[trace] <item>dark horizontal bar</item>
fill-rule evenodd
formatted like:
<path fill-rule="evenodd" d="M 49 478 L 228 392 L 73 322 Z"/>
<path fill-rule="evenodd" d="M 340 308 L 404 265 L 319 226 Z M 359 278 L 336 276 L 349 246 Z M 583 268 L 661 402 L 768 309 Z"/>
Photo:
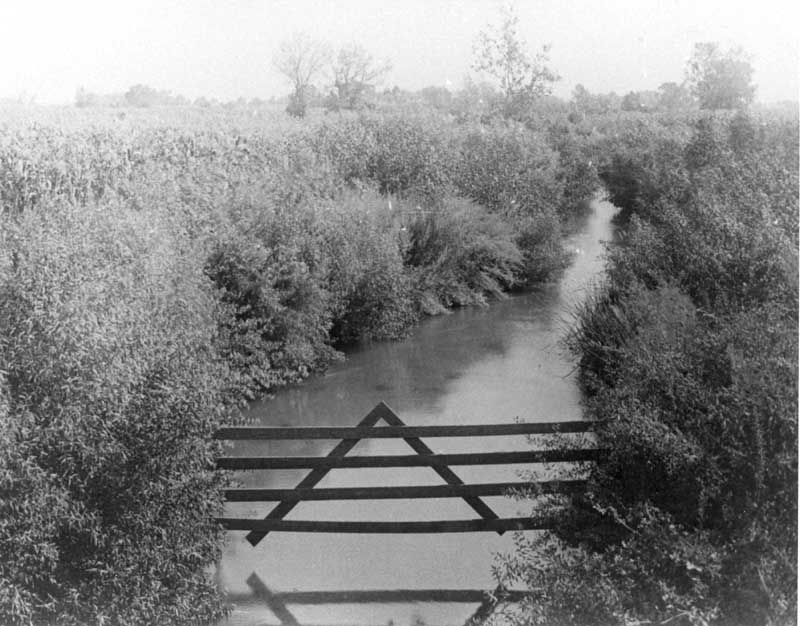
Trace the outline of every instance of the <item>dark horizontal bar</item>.
<path fill-rule="evenodd" d="M 227 427 L 219 429 L 214 435 L 215 439 L 230 440 L 345 439 L 368 439 L 383 438 L 497 436 L 533 434 L 577 433 L 590 431 L 596 423 L 589 421 L 566 421 L 563 422 L 495 424 L 461 425 L 402 426 L 370 427 Z"/>
<path fill-rule="evenodd" d="M 471 589 L 398 589 L 394 590 L 360 590 L 272 592 L 271 597 L 286 604 L 311 605 L 336 604 L 404 603 L 480 603 L 486 600 L 490 595 L 487 591 Z M 514 602 L 529 596 L 531 592 L 519 590 L 506 590 L 490 594 L 503 601 Z M 228 595 L 226 599 L 232 602 L 261 601 L 255 594 L 238 593 Z"/>
<path fill-rule="evenodd" d="M 597 460 L 600 451 L 596 449 L 555 449 L 507 452 L 397 455 L 325 457 L 222 457 L 217 459 L 217 467 L 221 469 L 244 470 L 253 469 L 358 468 L 405 467 L 466 465 L 480 465 L 520 463 L 576 462 Z"/>
<path fill-rule="evenodd" d="M 504 495 L 514 489 L 520 490 L 533 489 L 545 493 L 572 493 L 585 490 L 586 480 L 566 480 L 565 481 L 529 482 L 506 482 L 464 485 L 406 486 L 306 489 L 258 489 L 254 488 L 226 489 L 224 493 L 226 499 L 231 502 L 261 502 L 278 501 L 289 502 L 335 500 L 411 499 L 424 498 L 442 498 L 476 496 L 495 496 Z"/>
<path fill-rule="evenodd" d="M 431 533 L 457 533 L 490 531 L 543 530 L 556 527 L 559 523 L 559 519 L 555 517 L 534 518 L 526 517 L 517 518 L 427 521 L 391 521 L 387 522 L 373 521 L 325 521 L 233 518 L 215 518 L 226 530 L 237 530 L 271 532 L 327 533 L 394 534 Z"/>

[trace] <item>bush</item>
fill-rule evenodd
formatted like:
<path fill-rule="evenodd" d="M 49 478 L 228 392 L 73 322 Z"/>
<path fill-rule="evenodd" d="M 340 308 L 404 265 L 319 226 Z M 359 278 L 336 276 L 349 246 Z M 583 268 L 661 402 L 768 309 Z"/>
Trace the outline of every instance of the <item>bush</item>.
<path fill-rule="evenodd" d="M 553 138 L 523 127 L 459 127 L 445 114 L 343 116 L 301 125 L 282 115 L 266 120 L 262 111 L 207 108 L 128 111 L 123 115 L 77 110 L 55 113 L 44 125 L 26 121 L 0 131 L 0 490 L 0 551 L 9 557 L 0 564 L 0 621 L 14 623 L 92 623 L 149 624 L 215 620 L 223 609 L 206 571 L 219 557 L 220 530 L 212 523 L 224 477 L 208 469 L 217 450 L 210 436 L 220 423 L 234 420 L 234 404 L 321 370 L 340 355 L 334 347 L 357 341 L 400 337 L 424 314 L 498 297 L 511 288 L 549 276 L 563 260 L 560 237 L 568 180 L 583 178 L 582 145 L 564 137 L 558 140 L 572 152 L 556 153 Z M 279 136 L 270 136 L 263 127 L 277 121 Z"/>
<path fill-rule="evenodd" d="M 10 623 L 174 623 L 195 619 L 210 619 L 221 614 L 220 599 L 206 571 L 220 556 L 221 530 L 211 521 L 219 509 L 221 476 L 208 468 L 217 448 L 209 437 L 222 421 L 231 421 L 230 374 L 217 355 L 216 324 L 221 312 L 176 226 L 150 212 L 131 213 L 104 206 L 76 209 L 63 207 L 29 212 L 16 222 L 5 220 L 0 259 L 0 369 L 4 372 L 0 479 L 1 503 L 0 546 L 5 557 L 0 564 L 0 612 Z"/>
<path fill-rule="evenodd" d="M 557 213 L 563 189 L 558 179 L 558 156 L 549 146 L 545 138 L 514 124 L 497 124 L 490 126 L 465 128 L 460 143 L 460 157 L 455 176 L 455 185 L 459 193 L 496 212 L 511 210 L 522 215 L 535 215 L 545 213 Z"/>
<path fill-rule="evenodd" d="M 517 283 L 523 257 L 514 241 L 514 234 L 507 222 L 478 205 L 462 198 L 451 197 L 426 209 L 407 209 L 407 243 L 405 249 L 405 263 L 410 267 L 420 291 L 421 302 L 427 303 L 424 307 L 435 311 L 438 306 L 449 307 L 486 302 L 486 297 L 499 297 Z"/>
<path fill-rule="evenodd" d="M 389 117 L 379 120 L 371 119 L 367 123 L 374 134 L 376 149 L 368 164 L 368 177 L 377 184 L 380 193 L 435 199 L 441 198 L 448 190 L 450 185 L 453 150 L 442 127 L 436 120 L 406 119 L 399 117 Z"/>
<path fill-rule="evenodd" d="M 567 545 L 547 532 L 531 540 L 518 536 L 515 555 L 503 562 L 498 573 L 501 582 L 507 586 L 523 584 L 535 593 L 525 599 L 516 610 L 507 610 L 507 620 L 510 624 L 551 626 L 626 625 L 646 622 L 701 625 L 712 623 L 720 613 L 708 593 L 720 576 L 718 555 L 708 540 L 708 533 L 687 533 L 654 508 L 645 504 L 638 507 L 617 522 L 637 529 L 622 541 L 611 545 L 603 552 L 596 552 L 582 545 Z"/>
<path fill-rule="evenodd" d="M 206 261 L 205 272 L 221 292 L 221 299 L 235 309 L 234 319 L 224 322 L 225 335 L 230 339 L 225 356 L 246 377 L 251 394 L 301 380 L 312 372 L 324 369 L 337 355 L 328 343 L 328 331 L 331 322 L 327 293 L 323 284 L 325 261 L 314 248 L 316 227 L 313 215 L 299 207 L 292 210 L 257 203 L 238 207 L 242 221 L 235 224 L 230 238 L 219 242 Z"/>
<path fill-rule="evenodd" d="M 608 192 L 610 201 L 621 209 L 616 220 L 624 224 L 633 214 L 650 217 L 660 198 L 676 202 L 680 201 L 688 186 L 687 174 L 684 165 L 684 152 L 692 133 L 690 120 L 668 116 L 655 116 L 644 114 L 622 114 L 604 131 L 597 150 L 599 175 Z"/>
<path fill-rule="evenodd" d="M 797 235 L 794 225 L 797 209 L 797 126 L 795 121 L 792 142 L 777 138 L 774 120 L 759 130 L 746 118 L 700 120 L 693 137 L 684 144 L 681 169 L 672 176 L 646 163 L 647 193 L 634 197 L 635 213 L 609 257 L 609 282 L 581 308 L 568 344 L 579 357 L 589 416 L 599 420 L 598 441 L 610 453 L 591 473 L 589 504 L 596 514 L 594 525 L 571 527 L 527 547 L 508 563 L 509 573 L 539 586 L 526 615 L 535 623 L 586 624 L 652 621 L 682 624 L 792 624 L 796 613 L 797 557 L 797 382 L 798 378 Z M 597 532 L 602 519 L 613 524 L 610 532 Z M 585 502 L 574 513 L 585 517 Z"/>
<path fill-rule="evenodd" d="M 372 192 L 347 194 L 329 206 L 320 218 L 324 224 L 321 235 L 322 249 L 329 258 L 326 281 L 331 294 L 333 323 L 330 333 L 334 342 L 341 344 L 352 343 L 363 339 L 372 340 L 396 339 L 403 336 L 420 317 L 414 306 L 414 296 L 411 278 L 404 265 L 400 242 L 400 208 L 393 209 L 391 199 L 385 199 Z"/>

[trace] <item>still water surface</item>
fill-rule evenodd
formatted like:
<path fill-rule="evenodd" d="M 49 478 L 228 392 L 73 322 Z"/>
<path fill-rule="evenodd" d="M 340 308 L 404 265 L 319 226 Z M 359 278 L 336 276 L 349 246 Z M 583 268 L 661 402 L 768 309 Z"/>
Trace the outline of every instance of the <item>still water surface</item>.
<path fill-rule="evenodd" d="M 613 206 L 598 199 L 576 234 L 565 241 L 574 261 L 557 283 L 483 307 L 472 307 L 425 321 L 404 341 L 366 345 L 349 351 L 346 360 L 325 373 L 251 407 L 258 423 L 272 426 L 307 425 L 353 426 L 380 401 L 384 401 L 409 425 L 495 423 L 581 419 L 580 396 L 573 373 L 574 365 L 559 344 L 575 305 L 603 274 L 603 242 L 611 239 Z M 511 532 L 501 537 L 494 533 L 402 535 L 271 533 L 255 548 L 244 539 L 245 532 L 231 532 L 218 572 L 219 584 L 237 597 L 250 592 L 245 580 L 254 572 L 273 592 L 366 589 L 492 589 L 496 584 L 491 575 L 493 555 L 513 549 Z M 299 624 L 462 624 L 476 610 L 476 604 L 288 605 Z M 459 499 L 301 502 L 286 519 L 331 520 L 410 520 L 473 519 L 477 514 Z M 333 469 L 318 487 L 443 484 L 431 468 Z M 531 449 L 524 437 L 432 438 L 425 442 L 436 452 L 473 452 Z M 238 443 L 233 454 L 253 455 L 325 456 L 337 442 L 315 440 Z M 293 488 L 308 470 L 241 472 L 243 487 Z M 454 467 L 465 483 L 516 481 L 524 466 Z M 281 623 L 260 600 L 239 601 L 225 626 Z M 379 439 L 361 441 L 350 454 L 412 454 L 403 440 Z M 229 503 L 226 516 L 263 518 L 275 503 Z M 502 497 L 487 497 L 484 501 L 502 517 L 528 513 L 525 503 Z"/>

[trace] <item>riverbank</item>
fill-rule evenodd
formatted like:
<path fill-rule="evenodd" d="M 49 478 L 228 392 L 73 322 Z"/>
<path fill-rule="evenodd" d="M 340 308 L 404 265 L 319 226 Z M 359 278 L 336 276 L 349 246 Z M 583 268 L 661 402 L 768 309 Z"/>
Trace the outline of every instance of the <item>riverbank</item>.
<path fill-rule="evenodd" d="M 597 420 L 599 442 L 610 454 L 592 472 L 589 493 L 592 510 L 585 523 L 530 543 L 519 554 L 537 554 L 536 560 L 520 556 L 508 568 L 509 579 L 536 590 L 526 624 L 650 623 L 751 625 L 795 623 L 797 608 L 798 209 L 798 120 L 795 114 L 704 113 L 691 120 L 649 118 L 629 127 L 613 146 L 604 176 L 621 207 L 622 241 L 609 254 L 608 282 L 581 306 L 569 343 L 580 362 L 581 384 L 587 395 L 587 416 Z"/>
<path fill-rule="evenodd" d="M 558 115 L 536 128 L 499 120 L 462 122 L 433 111 L 414 116 L 396 112 L 334 118 L 276 135 L 230 125 L 225 114 L 205 115 L 203 128 L 164 125 L 157 118 L 73 116 L 71 124 L 14 119 L 0 129 L 0 412 L 3 489 L 0 552 L 11 556 L 0 565 L 0 611 L 9 622 L 50 621 L 145 623 L 213 619 L 224 606 L 205 569 L 219 559 L 224 533 L 211 521 L 220 508 L 223 472 L 209 472 L 208 463 L 219 451 L 211 435 L 220 424 L 240 421 L 239 408 L 246 400 L 323 370 L 336 360 L 339 343 L 403 336 L 423 315 L 497 297 L 513 288 L 547 279 L 563 265 L 562 223 L 597 183 L 580 135 Z"/>

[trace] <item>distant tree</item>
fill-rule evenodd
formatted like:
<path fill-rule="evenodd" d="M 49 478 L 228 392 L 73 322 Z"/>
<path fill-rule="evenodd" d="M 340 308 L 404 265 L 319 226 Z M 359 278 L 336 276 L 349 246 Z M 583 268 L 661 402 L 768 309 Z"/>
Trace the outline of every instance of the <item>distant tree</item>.
<path fill-rule="evenodd" d="M 717 43 L 695 43 L 693 54 L 688 63 L 686 72 L 688 84 L 692 95 L 697 99 L 701 109 L 741 109 L 751 103 L 755 94 L 755 87 L 752 83 L 753 69 L 749 58 L 741 48 L 733 48 L 725 52 L 721 51 Z"/>
<path fill-rule="evenodd" d="M 621 105 L 622 110 L 628 111 L 649 112 L 655 110 L 658 104 L 658 96 L 657 92 L 651 91 L 631 91 L 622 98 Z"/>
<path fill-rule="evenodd" d="M 157 90 L 146 85 L 138 84 L 131 87 L 123 96 L 123 105 L 138 107 L 165 106 L 169 106 L 184 105 L 188 104 L 188 100 L 182 96 L 173 96 L 169 91 L 163 90 Z"/>
<path fill-rule="evenodd" d="M 513 8 L 509 6 L 502 9 L 502 20 L 499 27 L 491 27 L 480 33 L 474 52 L 475 56 L 474 70 L 486 72 L 497 79 L 504 98 L 503 111 L 505 116 L 517 119 L 524 119 L 531 104 L 539 97 L 551 93 L 553 83 L 560 79 L 558 75 L 547 67 L 549 46 L 543 46 L 541 51 L 531 56 L 527 50 L 526 45 L 519 32 L 519 19 Z"/>
<path fill-rule="evenodd" d="M 77 88 L 75 98 L 75 106 L 80 108 L 85 107 L 97 106 L 100 102 L 100 98 L 97 94 L 90 92 L 81 86 Z"/>
<path fill-rule="evenodd" d="M 375 86 L 381 77 L 390 71 L 391 65 L 388 61 L 378 62 L 360 45 L 353 43 L 342 47 L 333 62 L 332 66 L 334 97 L 328 100 L 329 108 L 356 109 L 361 108 L 365 103 L 367 95 L 374 92 Z"/>
<path fill-rule="evenodd" d="M 476 82 L 469 76 L 465 76 L 462 89 L 455 94 L 453 105 L 453 110 L 456 116 L 463 121 L 468 119 L 485 121 L 489 119 L 492 112 L 502 107 L 502 97 L 491 83 L 486 81 Z"/>
<path fill-rule="evenodd" d="M 438 86 L 428 86 L 419 91 L 419 96 L 427 105 L 440 110 L 448 110 L 451 108 L 453 100 L 453 95 L 446 87 Z"/>
<path fill-rule="evenodd" d="M 319 41 L 311 39 L 305 34 L 297 33 L 290 39 L 283 42 L 280 46 L 273 60 L 274 67 L 289 80 L 293 89 L 287 108 L 287 112 L 294 116 L 303 117 L 307 111 L 309 90 L 313 81 L 323 70 L 330 58 L 330 51 L 327 45 Z"/>
<path fill-rule="evenodd" d="M 572 103 L 573 107 L 579 115 L 594 114 L 603 114 L 621 109 L 621 99 L 617 94 L 612 92 L 605 94 L 593 94 L 586 89 L 582 84 L 578 84 L 573 91 L 572 98 Z"/>
<path fill-rule="evenodd" d="M 658 108 L 664 111 L 671 111 L 676 112 L 692 108 L 693 102 L 691 94 L 687 88 L 674 82 L 665 82 L 660 85 L 658 89 Z"/>
<path fill-rule="evenodd" d="M 124 94 L 124 98 L 127 105 L 135 107 L 150 107 L 159 104 L 160 94 L 156 89 L 142 84 L 138 84 L 133 86 Z"/>
<path fill-rule="evenodd" d="M 572 102 L 577 109 L 582 112 L 586 112 L 590 107 L 592 99 L 592 94 L 581 84 L 577 84 L 572 93 Z"/>

